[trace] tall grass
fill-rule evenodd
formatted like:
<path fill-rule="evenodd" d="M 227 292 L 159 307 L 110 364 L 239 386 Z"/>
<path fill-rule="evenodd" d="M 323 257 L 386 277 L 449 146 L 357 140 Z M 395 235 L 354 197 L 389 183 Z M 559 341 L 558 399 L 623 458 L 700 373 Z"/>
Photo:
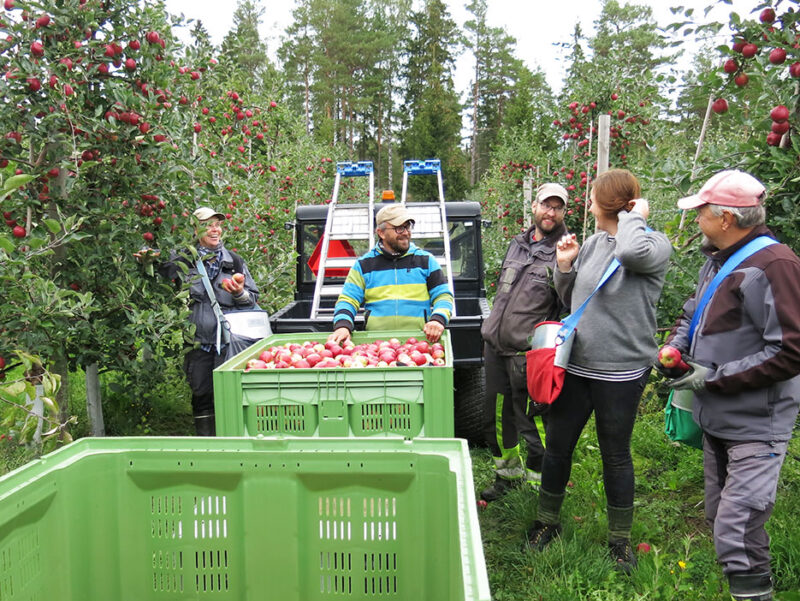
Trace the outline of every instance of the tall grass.
<path fill-rule="evenodd" d="M 651 391 L 634 428 L 632 445 L 636 476 L 635 517 L 631 543 L 648 543 L 650 552 L 637 552 L 639 566 L 629 577 L 615 570 L 607 555 L 606 538 L 607 527 L 600 455 L 592 420 L 586 427 L 576 449 L 570 483 L 562 511 L 563 536 L 540 553 L 524 549 L 525 532 L 535 517 L 537 494 L 529 488 L 517 489 L 479 513 L 492 596 L 495 601 L 526 600 L 559 601 L 626 601 L 630 600 L 677 601 L 721 601 L 730 599 L 725 578 L 717 564 L 710 530 L 704 522 L 702 452 L 670 443 L 664 434 L 660 402 Z M 767 527 L 772 537 L 773 564 L 779 599 L 799 599 L 792 591 L 800 588 L 800 442 L 794 439 L 783 470 L 774 514 Z M 491 456 L 487 449 L 473 449 L 472 454 L 476 493 L 492 482 Z"/>

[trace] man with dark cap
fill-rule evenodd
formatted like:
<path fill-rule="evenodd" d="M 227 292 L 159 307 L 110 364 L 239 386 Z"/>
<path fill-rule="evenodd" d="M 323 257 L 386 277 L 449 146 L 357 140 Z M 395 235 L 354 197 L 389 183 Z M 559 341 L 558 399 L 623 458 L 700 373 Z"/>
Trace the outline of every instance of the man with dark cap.
<path fill-rule="evenodd" d="M 503 262 L 492 310 L 481 330 L 484 341 L 484 359 L 486 374 L 486 392 L 483 428 L 486 441 L 492 452 L 496 470 L 494 483 L 480 493 L 485 502 L 495 501 L 503 496 L 512 488 L 526 481 L 535 489 L 540 484 L 544 449 L 536 423 L 528 414 L 529 397 L 527 388 L 525 351 L 530 349 L 529 338 L 538 322 L 557 319 L 562 308 L 552 282 L 556 243 L 566 232 L 564 221 L 568 192 L 558 183 L 545 183 L 538 188 L 532 204 L 533 226 L 512 239 Z M 527 458 L 523 469 L 519 436 L 526 440 Z"/>
<path fill-rule="evenodd" d="M 798 412 L 800 387 L 800 261 L 788 246 L 777 243 L 765 224 L 765 187 L 750 174 L 728 169 L 715 175 L 694 195 L 678 201 L 678 208 L 697 210 L 696 220 L 704 236 L 702 249 L 707 259 L 699 274 L 697 290 L 687 302 L 667 343 L 684 353 L 691 371 L 668 384 L 674 389 L 694 391 L 693 417 L 703 431 L 706 519 L 711 526 L 718 560 L 729 582 L 731 595 L 736 600 L 771 601 L 773 597 L 768 534 L 764 527 L 773 510 L 779 476 Z"/>
<path fill-rule="evenodd" d="M 403 204 L 391 204 L 380 209 L 376 216 L 376 232 L 379 239 L 375 247 L 359 258 L 350 270 L 334 308 L 333 331 L 328 340 L 340 343 L 348 341 L 354 328 L 354 318 L 362 303 L 366 311 L 366 330 L 422 330 L 430 342 L 437 342 L 449 321 L 452 312 L 454 300 L 443 271 L 433 255 L 419 248 L 411 242 L 414 219 Z"/>

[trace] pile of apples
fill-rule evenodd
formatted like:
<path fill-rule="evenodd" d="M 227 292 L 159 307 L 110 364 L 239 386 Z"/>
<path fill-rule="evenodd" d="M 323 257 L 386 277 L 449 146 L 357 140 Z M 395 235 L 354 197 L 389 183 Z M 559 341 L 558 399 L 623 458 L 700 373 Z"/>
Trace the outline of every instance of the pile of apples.
<path fill-rule="evenodd" d="M 356 345 L 350 341 L 342 345 L 332 341 L 322 342 L 307 341 L 302 343 L 288 343 L 267 348 L 256 358 L 250 359 L 246 364 L 245 371 L 260 369 L 323 368 L 356 368 L 442 366 L 446 364 L 443 344 L 417 340 L 413 337 L 403 342 L 396 338 L 375 341 Z"/>

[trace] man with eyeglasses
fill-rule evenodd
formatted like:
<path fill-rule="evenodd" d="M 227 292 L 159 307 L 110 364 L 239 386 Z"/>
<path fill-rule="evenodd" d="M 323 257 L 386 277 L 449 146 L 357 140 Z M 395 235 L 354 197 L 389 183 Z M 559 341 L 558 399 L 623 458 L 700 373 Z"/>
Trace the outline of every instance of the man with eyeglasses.
<path fill-rule="evenodd" d="M 192 394 L 192 406 L 196 432 L 200 436 L 215 436 L 215 416 L 213 386 L 213 370 L 224 362 L 227 357 L 221 312 L 234 309 L 250 309 L 255 307 L 259 294 L 255 283 L 242 258 L 236 253 L 226 248 L 222 242 L 223 226 L 226 216 L 208 207 L 201 207 L 194 211 L 197 261 L 191 251 L 171 252 L 168 260 L 158 266 L 159 273 L 179 285 L 189 282 L 190 308 L 191 312 L 189 320 L 195 327 L 193 348 L 184 357 L 184 369 Z M 133 255 L 141 261 L 155 260 L 161 253 L 152 249 L 143 249 Z M 207 285 L 212 289 L 214 299 L 208 294 Z M 202 276 L 200 265 L 207 277 Z"/>
<path fill-rule="evenodd" d="M 562 307 L 552 283 L 557 241 L 566 233 L 564 222 L 568 191 L 558 183 L 545 183 L 538 188 L 532 204 L 534 225 L 512 239 L 503 262 L 491 313 L 482 326 L 481 333 L 484 340 L 484 359 L 486 379 L 486 391 L 483 427 L 485 438 L 493 456 L 495 467 L 495 482 L 481 492 L 481 498 L 487 502 L 498 500 L 510 490 L 527 482 L 536 490 L 540 484 L 544 449 L 537 426 L 527 411 L 529 400 L 527 386 L 525 352 L 531 347 L 528 339 L 538 322 L 558 319 Z M 523 468 L 519 437 L 526 441 L 527 459 Z"/>
<path fill-rule="evenodd" d="M 376 233 L 379 239 L 376 246 L 359 258 L 350 270 L 334 309 L 333 332 L 327 339 L 341 344 L 350 339 L 357 310 L 364 305 L 366 330 L 422 330 L 430 342 L 438 341 L 451 317 L 454 299 L 442 269 L 432 254 L 419 248 L 411 242 L 414 220 L 406 207 L 400 204 L 391 204 L 382 208 L 376 215 Z"/>

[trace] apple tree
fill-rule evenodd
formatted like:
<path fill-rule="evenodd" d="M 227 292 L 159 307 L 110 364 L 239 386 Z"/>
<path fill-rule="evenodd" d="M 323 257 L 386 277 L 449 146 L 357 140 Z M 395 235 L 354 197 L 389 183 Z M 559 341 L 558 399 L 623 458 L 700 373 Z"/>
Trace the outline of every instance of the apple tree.
<path fill-rule="evenodd" d="M 24 173 L 33 179 L 2 202 L 7 229 L 0 230 L 0 282 L 8 295 L 0 308 L 3 354 L 12 348 L 37 355 L 61 377 L 61 419 L 66 419 L 67 375 L 71 369 L 99 363 L 104 369 L 131 373 L 144 390 L 162 370 L 167 356 L 180 350 L 172 335 L 181 331 L 186 311 L 171 301 L 174 295 L 168 285 L 142 287 L 141 269 L 130 257 L 142 244 L 172 246 L 185 243 L 191 233 L 185 226 L 187 210 L 194 207 L 191 143 L 191 116 L 184 108 L 199 89 L 200 74 L 208 65 L 198 65 L 184 73 L 176 58 L 176 47 L 161 3 L 141 4 L 132 0 L 82 0 L 66 2 L 15 1 L 5 2 L 0 53 L 0 91 L 7 107 L 0 115 L 0 166 L 7 176 Z"/>

